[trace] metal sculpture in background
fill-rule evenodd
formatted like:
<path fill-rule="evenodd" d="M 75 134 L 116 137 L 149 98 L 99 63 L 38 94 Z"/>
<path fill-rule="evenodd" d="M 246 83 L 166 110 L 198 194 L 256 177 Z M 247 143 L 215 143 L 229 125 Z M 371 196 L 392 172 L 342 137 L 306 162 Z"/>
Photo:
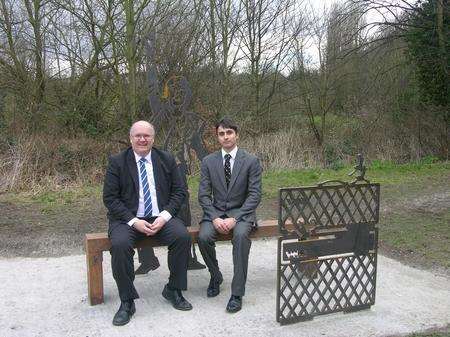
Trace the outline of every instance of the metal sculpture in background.
<path fill-rule="evenodd" d="M 207 122 L 194 112 L 189 110 L 192 100 L 192 91 L 187 80 L 184 76 L 171 76 L 164 84 L 161 96 L 160 91 L 160 83 L 158 79 L 158 74 L 156 58 L 156 36 L 155 32 L 150 32 L 147 38 L 145 46 L 147 59 L 147 75 L 149 90 L 149 101 L 152 112 L 152 116 L 151 121 L 157 130 L 167 128 L 163 142 L 163 150 L 171 149 L 176 152 L 179 171 L 187 187 L 187 181 L 186 176 L 188 172 L 187 158 L 192 148 L 195 152 L 200 162 L 208 153 L 202 141 L 202 136 Z M 187 226 L 191 226 L 191 215 L 189 203 L 189 192 L 178 214 Z M 192 245 L 192 252 L 189 261 L 188 269 L 202 269 L 206 267 L 197 261 L 195 245 Z"/>
<path fill-rule="evenodd" d="M 187 80 L 184 76 L 172 75 L 164 82 L 161 93 L 157 67 L 156 48 L 156 32 L 150 32 L 147 38 L 145 46 L 147 59 L 147 75 L 149 90 L 149 101 L 152 112 L 152 116 L 151 121 L 158 130 L 162 129 L 166 130 L 163 142 L 163 149 L 171 149 L 175 151 L 178 160 L 187 174 L 187 162 L 186 157 L 191 149 L 195 151 L 197 157 L 200 161 L 209 153 L 203 144 L 202 139 L 206 125 L 206 120 L 197 113 L 189 110 L 193 96 L 191 88 Z"/>
<path fill-rule="evenodd" d="M 278 242 L 277 309 L 277 321 L 284 324 L 313 319 L 314 316 L 341 311 L 349 312 L 368 308 L 375 303 L 377 262 L 378 230 L 376 226 L 379 220 L 380 184 L 371 183 L 364 178 L 365 168 L 363 164 L 363 157 L 359 153 L 357 165 L 352 173 L 359 172 L 354 181 L 349 183 L 337 180 L 327 181 L 311 187 L 281 188 L 279 194 L 279 230 L 282 235 Z"/>

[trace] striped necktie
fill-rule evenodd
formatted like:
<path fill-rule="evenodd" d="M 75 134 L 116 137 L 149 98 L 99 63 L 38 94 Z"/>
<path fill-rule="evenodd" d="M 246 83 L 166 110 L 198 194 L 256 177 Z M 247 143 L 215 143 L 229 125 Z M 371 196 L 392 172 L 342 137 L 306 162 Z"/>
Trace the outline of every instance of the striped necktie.
<path fill-rule="evenodd" d="M 139 161 L 140 169 L 140 177 L 143 191 L 144 199 L 144 217 L 147 217 L 152 215 L 152 203 L 149 186 L 145 164 L 147 160 L 145 158 L 141 158 Z"/>

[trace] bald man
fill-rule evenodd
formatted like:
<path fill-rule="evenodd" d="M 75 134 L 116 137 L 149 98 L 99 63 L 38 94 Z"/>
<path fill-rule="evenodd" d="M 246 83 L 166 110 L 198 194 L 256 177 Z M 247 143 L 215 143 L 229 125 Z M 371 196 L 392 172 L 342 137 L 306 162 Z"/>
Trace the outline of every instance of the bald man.
<path fill-rule="evenodd" d="M 137 121 L 130 129 L 130 137 L 131 147 L 120 153 L 110 158 L 104 181 L 103 200 L 108 211 L 109 229 L 108 233 L 112 246 L 110 251 L 113 276 L 118 288 L 121 304 L 113 319 L 113 325 L 126 325 L 136 311 L 134 302 L 139 296 L 133 284 L 135 276 L 133 264 L 134 246 L 137 241 L 149 236 L 153 236 L 162 244 L 168 246 L 168 263 L 170 274 L 168 281 L 162 292 L 162 296 L 170 302 L 175 309 L 182 310 L 192 310 L 192 305 L 182 296 L 182 291 L 187 289 L 187 272 L 188 260 L 191 242 L 190 237 L 182 221 L 176 217 L 182 203 L 186 195 L 186 189 L 179 174 L 175 159 L 170 153 L 153 148 L 155 133 L 154 127 L 146 121 Z"/>

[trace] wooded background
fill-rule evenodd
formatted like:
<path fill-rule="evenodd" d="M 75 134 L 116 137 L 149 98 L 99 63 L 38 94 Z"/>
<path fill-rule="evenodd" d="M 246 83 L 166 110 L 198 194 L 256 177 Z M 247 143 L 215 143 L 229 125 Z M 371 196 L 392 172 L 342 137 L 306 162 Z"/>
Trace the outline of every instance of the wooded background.
<path fill-rule="evenodd" d="M 212 150 L 215 142 L 212 126 L 221 116 L 227 115 L 235 119 L 241 127 L 241 145 L 259 156 L 266 169 L 285 169 L 321 166 L 338 168 L 354 159 L 360 151 L 370 160 L 387 160 L 395 162 L 448 160 L 450 137 L 450 0 L 409 1 L 403 0 L 353 0 L 330 2 L 320 8 L 304 0 L 0 0 L 0 190 L 30 189 L 36 186 L 56 186 L 75 183 L 97 183 L 102 180 L 107 156 L 124 147 L 131 123 L 139 118 L 154 122 L 156 114 L 152 109 L 149 97 L 151 88 L 163 101 L 176 99 L 178 89 L 170 87 L 176 78 L 186 77 L 194 96 L 187 113 L 177 108 L 158 123 L 158 144 L 184 155 L 192 175 L 198 171 L 198 154 L 180 141 L 182 134 L 200 132 L 205 149 Z M 155 34 L 156 49 L 153 62 L 149 59 L 146 48 L 150 34 Z M 148 74 L 151 67 L 156 68 L 159 84 L 156 88 L 149 85 Z M 192 130 L 193 115 L 196 128 Z"/>

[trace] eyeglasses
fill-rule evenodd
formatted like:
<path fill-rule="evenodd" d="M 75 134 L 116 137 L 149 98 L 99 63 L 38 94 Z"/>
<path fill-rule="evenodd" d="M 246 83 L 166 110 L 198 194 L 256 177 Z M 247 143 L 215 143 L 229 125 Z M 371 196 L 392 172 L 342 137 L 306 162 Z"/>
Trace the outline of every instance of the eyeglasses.
<path fill-rule="evenodd" d="M 150 139 L 154 137 L 154 135 L 150 135 L 136 134 L 138 135 L 133 135 L 132 137 L 138 140 L 141 138 L 144 138 L 146 140 Z"/>

